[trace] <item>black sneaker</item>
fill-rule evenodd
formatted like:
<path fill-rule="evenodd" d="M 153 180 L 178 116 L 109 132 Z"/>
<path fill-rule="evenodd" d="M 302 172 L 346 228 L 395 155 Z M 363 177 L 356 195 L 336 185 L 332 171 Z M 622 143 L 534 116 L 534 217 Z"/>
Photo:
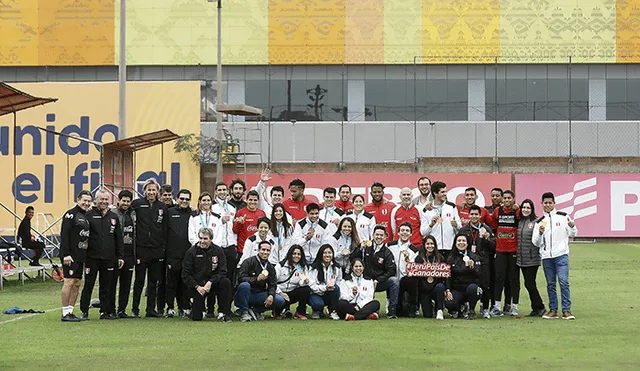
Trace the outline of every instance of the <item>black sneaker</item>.
<path fill-rule="evenodd" d="M 117 315 L 114 313 L 108 313 L 110 314 L 106 314 L 104 319 L 107 320 L 112 320 L 119 319 L 118 315 Z"/>
<path fill-rule="evenodd" d="M 467 314 L 466 318 L 469 320 L 475 320 L 476 318 L 476 312 L 474 311 L 469 311 Z"/>
<path fill-rule="evenodd" d="M 234 322 L 232 320 L 232 316 L 228 314 L 225 314 L 223 318 L 223 321 L 226 323 L 230 323 Z"/>
<path fill-rule="evenodd" d="M 157 312 L 155 311 L 151 311 L 146 313 L 145 317 L 150 318 L 162 318 L 163 316 Z"/>
<path fill-rule="evenodd" d="M 66 315 L 61 317 L 61 321 L 64 322 L 78 322 L 83 321 L 79 318 L 77 317 L 72 313 L 70 313 Z"/>
<path fill-rule="evenodd" d="M 83 321 L 87 321 L 90 320 L 89 315 L 89 313 L 87 312 L 83 312 L 80 317 L 79 319 Z"/>
<path fill-rule="evenodd" d="M 139 312 L 137 311 L 132 311 L 132 316 L 131 314 L 130 318 L 141 318 Z"/>
<path fill-rule="evenodd" d="M 511 311 L 511 304 L 504 304 L 503 311 L 503 313 L 510 313 Z"/>
<path fill-rule="evenodd" d="M 121 312 L 118 312 L 118 317 L 122 319 L 129 318 L 131 317 L 123 311 L 119 311 Z"/>
<path fill-rule="evenodd" d="M 395 311 L 394 310 L 390 310 L 387 314 L 387 318 L 390 319 L 396 319 L 398 318 Z"/>
<path fill-rule="evenodd" d="M 529 316 L 532 317 L 542 317 L 546 312 L 547 311 L 543 308 L 541 309 L 535 310 L 530 313 Z"/>
<path fill-rule="evenodd" d="M 205 316 L 207 318 L 214 318 L 215 316 L 216 315 L 212 312 L 207 312 Z"/>

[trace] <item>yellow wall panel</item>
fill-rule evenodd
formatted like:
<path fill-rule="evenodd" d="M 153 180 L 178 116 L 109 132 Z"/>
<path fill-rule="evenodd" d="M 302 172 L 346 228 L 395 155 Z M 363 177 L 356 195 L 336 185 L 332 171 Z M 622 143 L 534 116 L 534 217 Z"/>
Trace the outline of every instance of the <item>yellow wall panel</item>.
<path fill-rule="evenodd" d="M 640 62 L 640 0 L 618 0 L 616 8 L 616 44 L 617 62 L 622 63 L 636 63 Z"/>
<path fill-rule="evenodd" d="M 310 1 L 270 0 L 269 5 L 269 63 L 276 64 L 342 64 L 345 60 L 345 0 L 322 0 Z"/>
<path fill-rule="evenodd" d="M 616 50 L 615 36 L 616 26 L 616 9 L 614 0 L 566 0 L 550 2 L 540 1 L 501 0 L 501 54 L 500 63 L 567 63 L 570 55 L 573 63 L 606 63 L 615 62 Z"/>
<path fill-rule="evenodd" d="M 394 64 L 413 64 L 414 58 L 422 56 L 422 5 L 420 0 L 404 0 L 402 1 L 385 1 L 384 12 L 384 43 L 385 63 Z"/>
<path fill-rule="evenodd" d="M 25 66 L 38 64 L 38 0 L 4 0 L 0 2 L 0 66 L 4 65 L 9 66 Z"/>
<path fill-rule="evenodd" d="M 455 0 L 428 0 L 423 3 L 422 13 L 423 63 L 492 63 L 499 54 L 500 26 L 500 5 L 499 0 L 471 0 L 463 2 Z"/>
<path fill-rule="evenodd" d="M 352 64 L 384 64 L 384 0 L 346 0 L 345 5 L 345 63 Z"/>

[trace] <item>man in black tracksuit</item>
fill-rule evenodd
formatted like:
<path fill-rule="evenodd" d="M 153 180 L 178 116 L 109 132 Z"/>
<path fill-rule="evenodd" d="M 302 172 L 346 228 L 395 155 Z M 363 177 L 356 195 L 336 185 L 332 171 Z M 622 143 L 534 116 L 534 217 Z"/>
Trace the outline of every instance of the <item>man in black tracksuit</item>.
<path fill-rule="evenodd" d="M 135 224 L 136 214 L 130 206 L 133 196 L 132 192 L 128 190 L 123 190 L 118 195 L 119 200 L 117 209 L 112 210 L 118 217 L 123 234 L 124 256 L 124 264 L 117 274 L 113 282 L 113 292 L 116 292 L 117 283 L 120 282 L 118 294 L 118 317 L 125 318 L 129 317 L 126 311 L 128 304 L 133 274 L 136 260 L 135 245 Z"/>
<path fill-rule="evenodd" d="M 365 269 L 363 274 L 365 278 L 373 280 L 376 292 L 388 292 L 389 304 L 387 313 L 387 317 L 391 319 L 397 318 L 396 312 L 399 293 L 399 283 L 396 274 L 396 264 L 393 254 L 388 248 L 384 242 L 387 237 L 386 230 L 384 226 L 379 225 L 374 228 L 373 241 L 373 245 L 363 248 L 355 249 L 350 255 L 350 260 L 357 258 L 363 259 Z"/>
<path fill-rule="evenodd" d="M 166 298 L 167 312 L 166 316 L 170 318 L 175 316 L 174 305 L 174 301 L 177 301 L 180 314 L 189 309 L 189 299 L 188 292 L 182 280 L 181 274 L 182 270 L 182 261 L 186 252 L 191 246 L 188 237 L 189 220 L 193 213 L 190 207 L 191 191 L 184 189 L 178 192 L 178 207 L 171 207 L 168 211 L 167 221 L 168 225 L 167 229 L 166 264 L 167 268 L 166 273 Z"/>
<path fill-rule="evenodd" d="M 85 284 L 81 296 L 80 308 L 82 313 L 81 319 L 89 319 L 88 314 L 92 294 L 96 279 L 99 273 L 100 319 L 114 319 L 118 318 L 115 313 L 115 293 L 112 286 L 116 275 L 116 270 L 122 268 L 124 264 L 124 256 L 123 235 L 118 216 L 108 209 L 109 205 L 110 194 L 104 190 L 98 192 L 96 196 L 96 206 L 86 213 L 86 217 L 90 226 L 85 273 Z"/>
<path fill-rule="evenodd" d="M 162 262 L 162 267 L 160 268 L 162 273 L 159 278 L 157 289 L 157 298 L 156 311 L 162 316 L 166 302 L 166 283 L 167 273 L 166 250 L 165 252 L 165 258 Z M 174 200 L 174 190 L 171 184 L 165 184 L 160 187 L 159 196 L 160 199 L 166 206 L 168 212 L 171 208 L 178 207 L 178 204 Z"/>
<path fill-rule="evenodd" d="M 219 312 L 224 314 L 223 318 L 225 322 L 232 322 L 231 315 L 231 282 L 227 277 L 227 269 L 226 256 L 224 250 L 219 246 L 212 244 L 213 232 L 210 228 L 202 228 L 199 232 L 199 243 L 189 248 L 186 253 L 182 262 L 182 269 L 181 273 L 184 284 L 189 288 L 189 292 L 193 299 L 193 308 L 191 312 L 191 317 L 193 321 L 201 321 L 205 307 L 205 297 L 212 295 L 217 294 L 219 306 Z"/>
<path fill-rule="evenodd" d="M 134 317 L 139 317 L 139 307 L 146 275 L 147 277 L 147 296 L 146 317 L 162 317 L 156 310 L 157 289 L 160 278 L 163 273 L 162 268 L 164 264 L 166 241 L 165 242 L 167 224 L 166 220 L 167 210 L 166 205 L 158 199 L 158 182 L 152 177 L 143 184 L 145 197 L 137 199 L 130 205 L 136 213 L 136 261 L 132 312 Z"/>

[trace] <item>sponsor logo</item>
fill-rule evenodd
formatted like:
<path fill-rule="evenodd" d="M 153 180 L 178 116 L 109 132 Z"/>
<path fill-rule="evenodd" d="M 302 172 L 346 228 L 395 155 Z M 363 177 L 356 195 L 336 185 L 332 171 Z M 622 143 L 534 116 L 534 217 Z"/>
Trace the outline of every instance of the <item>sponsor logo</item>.
<path fill-rule="evenodd" d="M 573 218 L 577 220 L 597 213 L 597 205 L 593 204 L 589 206 L 583 205 L 597 200 L 598 194 L 596 190 L 597 182 L 597 177 L 593 177 L 582 181 L 576 182 L 573 186 L 572 191 L 556 196 L 556 208 L 560 211 L 567 213 L 569 215 L 573 214 Z"/>
<path fill-rule="evenodd" d="M 500 232 L 497 236 L 498 238 L 503 239 L 511 239 L 515 238 L 515 234 L 510 232 Z"/>
<path fill-rule="evenodd" d="M 79 232 L 79 236 L 82 237 L 89 237 L 90 233 L 90 231 L 88 230 L 82 230 Z"/>
<path fill-rule="evenodd" d="M 74 218 L 74 214 L 70 213 L 66 213 L 64 217 L 67 219 L 72 219 Z"/>

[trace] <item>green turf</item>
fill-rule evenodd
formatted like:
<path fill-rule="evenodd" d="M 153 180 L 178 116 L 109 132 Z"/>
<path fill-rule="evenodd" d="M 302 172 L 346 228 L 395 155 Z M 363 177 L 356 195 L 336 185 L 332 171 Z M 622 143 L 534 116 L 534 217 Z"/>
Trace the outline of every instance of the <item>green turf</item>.
<path fill-rule="evenodd" d="M 108 321 L 97 320 L 98 311 L 92 310 L 92 321 L 80 323 L 61 323 L 59 309 L 11 322 L 4 322 L 18 316 L 0 315 L 0 369 L 190 369 L 364 369 L 368 370 L 436 367 L 450 369 L 544 369 L 552 367 L 562 369 L 638 369 L 640 365 L 640 324 L 640 275 L 637 268 L 640 262 L 640 245 L 626 244 L 572 245 L 570 274 L 575 321 L 501 318 L 471 321 L 448 319 L 442 322 L 429 319 L 407 319 L 352 322 L 320 320 L 306 322 L 289 320 L 226 324 L 212 320 L 196 323 L 181 319 L 135 319 Z M 0 295 L 0 309 L 16 306 L 45 310 L 59 307 L 60 283 L 28 283 L 23 287 L 12 281 Z M 521 313 L 530 311 L 527 291 L 521 288 Z M 548 302 L 541 269 L 537 280 L 543 297 Z"/>

